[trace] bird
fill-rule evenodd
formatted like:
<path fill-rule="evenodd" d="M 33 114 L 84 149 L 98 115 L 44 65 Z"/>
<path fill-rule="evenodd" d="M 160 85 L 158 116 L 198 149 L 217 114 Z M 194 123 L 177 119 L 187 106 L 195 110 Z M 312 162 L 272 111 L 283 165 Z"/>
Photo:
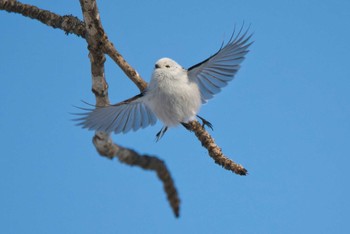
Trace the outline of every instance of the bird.
<path fill-rule="evenodd" d="M 81 116 L 76 119 L 77 125 L 89 130 L 100 131 L 117 134 L 122 133 L 126 133 L 131 130 L 135 131 L 145 127 L 154 125 L 158 119 L 163 123 L 163 127 L 156 135 L 156 141 L 160 140 L 169 127 L 174 127 L 181 124 L 185 126 L 197 117 L 202 120 L 202 126 L 209 126 L 212 130 L 212 124 L 198 114 L 200 107 L 204 104 L 216 94 L 234 78 L 240 68 L 240 65 L 249 51 L 248 49 L 252 43 L 251 38 L 253 34 L 248 34 L 249 28 L 243 31 L 243 25 L 237 33 L 233 32 L 231 38 L 226 44 L 222 44 L 219 50 L 208 58 L 187 69 L 184 68 L 174 60 L 169 58 L 162 58 L 156 61 L 150 82 L 145 90 L 139 94 L 133 97 L 113 105 L 103 106 L 96 106 L 93 108 L 81 108 L 86 112 L 77 114 Z"/>

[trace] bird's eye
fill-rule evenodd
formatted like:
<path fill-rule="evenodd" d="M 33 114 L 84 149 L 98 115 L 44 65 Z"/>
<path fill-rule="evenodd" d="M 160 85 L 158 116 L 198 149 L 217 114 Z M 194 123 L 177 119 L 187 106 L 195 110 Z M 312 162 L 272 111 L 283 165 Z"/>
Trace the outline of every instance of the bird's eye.
<path fill-rule="evenodd" d="M 167 65 L 164 67 L 169 68 L 170 68 L 170 65 Z"/>

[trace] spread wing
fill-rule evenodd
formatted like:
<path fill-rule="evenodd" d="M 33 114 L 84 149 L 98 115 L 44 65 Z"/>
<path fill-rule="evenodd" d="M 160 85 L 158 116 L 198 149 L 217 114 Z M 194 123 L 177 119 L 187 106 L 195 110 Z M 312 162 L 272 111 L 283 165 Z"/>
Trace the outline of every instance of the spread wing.
<path fill-rule="evenodd" d="M 220 92 L 223 87 L 227 85 L 228 82 L 232 80 L 238 71 L 242 62 L 249 51 L 248 48 L 253 42 L 249 42 L 253 34 L 248 34 L 249 27 L 244 33 L 242 33 L 243 25 L 237 35 L 233 34 L 229 42 L 224 46 L 219 49 L 220 50 L 207 59 L 193 66 L 188 69 L 188 73 L 189 79 L 195 82 L 198 86 L 200 90 L 201 94 L 202 103 L 206 103 L 208 99 L 210 99 L 216 94 Z"/>
<path fill-rule="evenodd" d="M 80 108 L 88 112 L 77 114 L 83 116 L 74 120 L 79 122 L 77 125 L 90 130 L 103 131 L 108 133 L 112 132 L 117 133 L 126 133 L 131 130 L 135 131 L 141 128 L 144 128 L 150 125 L 154 125 L 157 120 L 155 116 L 151 110 L 142 102 L 142 94 L 141 94 L 134 97 L 114 105 L 107 106 L 103 107 L 97 107 L 93 109 Z"/>

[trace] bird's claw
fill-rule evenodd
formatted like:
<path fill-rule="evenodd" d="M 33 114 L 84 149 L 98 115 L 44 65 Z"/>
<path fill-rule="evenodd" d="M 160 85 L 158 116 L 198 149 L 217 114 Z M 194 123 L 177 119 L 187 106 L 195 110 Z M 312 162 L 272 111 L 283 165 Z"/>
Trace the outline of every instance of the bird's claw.
<path fill-rule="evenodd" d="M 201 118 L 202 123 L 202 127 L 205 128 L 205 126 L 208 126 L 212 131 L 213 129 L 213 125 L 208 121 L 202 117 L 198 115 L 197 116 L 200 120 Z"/>

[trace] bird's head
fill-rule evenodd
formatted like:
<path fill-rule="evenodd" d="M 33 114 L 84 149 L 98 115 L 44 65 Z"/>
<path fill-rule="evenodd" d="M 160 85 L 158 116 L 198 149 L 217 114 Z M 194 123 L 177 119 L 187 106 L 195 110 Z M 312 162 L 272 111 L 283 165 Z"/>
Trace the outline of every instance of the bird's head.
<path fill-rule="evenodd" d="M 180 65 L 176 62 L 173 60 L 169 58 L 160 58 L 155 64 L 155 69 L 161 69 L 168 70 L 169 68 L 169 72 L 171 70 L 183 69 L 181 65 Z"/>

